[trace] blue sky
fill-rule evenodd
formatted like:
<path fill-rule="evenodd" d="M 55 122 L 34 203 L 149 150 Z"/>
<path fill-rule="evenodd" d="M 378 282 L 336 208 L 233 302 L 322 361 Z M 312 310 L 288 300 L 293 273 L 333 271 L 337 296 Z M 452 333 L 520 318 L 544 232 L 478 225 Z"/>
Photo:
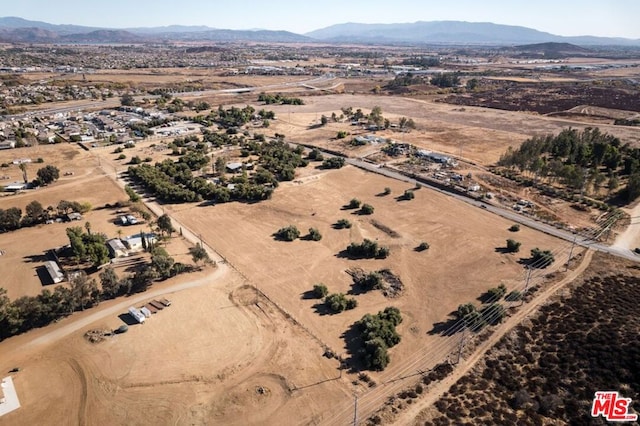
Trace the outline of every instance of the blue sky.
<path fill-rule="evenodd" d="M 335 24 L 348 22 L 371 23 L 397 23 L 440 20 L 458 20 L 474 22 L 492 22 L 501 24 L 525 26 L 559 35 L 589 35 L 623 37 L 640 39 L 640 0 L 436 0 L 318 0 L 311 2 L 307 0 L 184 0 L 180 1 L 160 0 L 2 0 L 0 16 L 13 16 L 59 24 L 72 24 L 116 28 L 160 26 L 175 24 L 184 25 L 205 25 L 216 28 L 237 29 L 267 29 L 292 31 L 300 34 Z"/>

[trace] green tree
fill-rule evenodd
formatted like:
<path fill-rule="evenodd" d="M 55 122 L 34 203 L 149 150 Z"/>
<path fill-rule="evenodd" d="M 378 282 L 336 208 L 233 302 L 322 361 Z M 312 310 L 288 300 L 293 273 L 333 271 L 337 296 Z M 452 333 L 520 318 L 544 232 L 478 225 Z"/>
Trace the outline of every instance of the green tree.
<path fill-rule="evenodd" d="M 71 294 L 73 298 L 74 307 L 78 307 L 83 311 L 87 306 L 89 307 L 97 302 L 99 292 L 98 291 L 95 279 L 89 280 L 87 276 L 83 271 L 78 271 L 70 281 L 71 289 Z"/>
<path fill-rule="evenodd" d="M 171 219 L 167 214 L 163 214 L 158 218 L 157 222 L 158 228 L 159 228 L 162 235 L 166 232 L 170 237 L 175 230 L 172 224 Z"/>
<path fill-rule="evenodd" d="M 300 237 L 300 233 L 296 226 L 290 224 L 289 226 L 279 229 L 274 235 L 276 239 L 286 241 L 292 241 Z"/>
<path fill-rule="evenodd" d="M 328 288 L 324 284 L 320 283 L 315 285 L 314 284 L 312 292 L 315 298 L 321 299 L 327 296 L 328 292 Z"/>
<path fill-rule="evenodd" d="M 135 99 L 134 98 L 131 94 L 125 94 L 120 98 L 120 102 L 122 106 L 133 106 L 134 104 Z"/>
<path fill-rule="evenodd" d="M 210 258 L 206 250 L 200 245 L 201 244 L 197 242 L 195 246 L 189 248 L 189 253 L 191 254 L 193 262 L 197 265 L 202 261 L 206 262 L 210 262 Z"/>
<path fill-rule="evenodd" d="M 536 268 L 545 268 L 551 265 L 555 260 L 553 255 L 550 250 L 542 250 L 537 247 L 531 250 L 531 257 L 529 260 L 529 265 Z"/>
<path fill-rule="evenodd" d="M 519 252 L 521 245 L 521 243 L 512 239 L 507 239 L 506 242 L 506 248 L 507 252 L 511 253 L 515 253 Z"/>
<path fill-rule="evenodd" d="M 340 219 L 334 224 L 334 228 L 339 229 L 346 229 L 351 228 L 352 225 L 350 221 L 346 219 Z"/>
<path fill-rule="evenodd" d="M 322 235 L 318 229 L 316 228 L 309 228 L 309 231 L 308 238 L 314 241 L 319 241 L 322 239 Z"/>
<path fill-rule="evenodd" d="M 118 277 L 114 269 L 110 266 L 103 269 L 103 270 L 99 275 L 102 291 L 103 297 L 106 299 L 111 299 L 119 295 L 120 291 L 120 282 Z"/>
<path fill-rule="evenodd" d="M 48 165 L 39 169 L 37 172 L 38 181 L 45 185 L 49 184 L 53 182 L 59 178 L 59 170 L 56 166 Z"/>
<path fill-rule="evenodd" d="M 25 208 L 26 217 L 27 216 L 29 217 L 35 222 L 39 221 L 45 213 L 44 209 L 40 202 L 34 200 L 29 203 Z"/>
<path fill-rule="evenodd" d="M 368 204 L 364 203 L 366 204 L 363 204 L 360 210 L 360 213 L 364 215 L 370 215 L 374 213 L 374 208 L 372 205 Z"/>
<path fill-rule="evenodd" d="M 175 262 L 173 258 L 169 256 L 165 249 L 161 247 L 154 247 L 151 258 L 151 263 L 153 268 L 161 279 L 166 279 L 171 277 L 172 266 Z"/>

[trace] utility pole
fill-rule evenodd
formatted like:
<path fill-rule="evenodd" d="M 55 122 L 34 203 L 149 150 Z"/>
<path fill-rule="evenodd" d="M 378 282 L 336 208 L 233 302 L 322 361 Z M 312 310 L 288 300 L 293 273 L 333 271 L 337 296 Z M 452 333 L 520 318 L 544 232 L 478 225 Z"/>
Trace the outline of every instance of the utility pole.
<path fill-rule="evenodd" d="M 354 404 L 354 411 L 353 426 L 357 426 L 358 421 L 357 414 L 357 409 L 358 397 L 356 393 L 354 396 L 355 399 Z"/>
<path fill-rule="evenodd" d="M 568 271 L 570 262 L 572 258 L 572 254 L 576 243 L 576 240 L 577 236 L 574 236 L 574 237 L 568 258 L 565 271 L 566 272 Z"/>
<path fill-rule="evenodd" d="M 466 334 L 466 328 L 467 330 L 466 324 L 465 324 L 460 342 L 460 343 L 457 356 L 456 365 L 459 364 L 461 357 L 462 352 L 464 345 Z"/>
<path fill-rule="evenodd" d="M 530 280 L 532 269 L 530 266 L 527 266 L 527 276 L 526 280 L 525 285 L 521 299 L 521 307 L 524 303 L 524 300 L 526 293 L 528 290 Z"/>

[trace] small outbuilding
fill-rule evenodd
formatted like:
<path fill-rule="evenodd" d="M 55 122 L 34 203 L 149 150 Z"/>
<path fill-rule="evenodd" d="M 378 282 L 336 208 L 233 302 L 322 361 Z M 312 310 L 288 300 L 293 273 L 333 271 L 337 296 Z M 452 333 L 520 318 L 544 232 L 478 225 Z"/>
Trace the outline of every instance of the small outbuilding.
<path fill-rule="evenodd" d="M 53 282 L 54 283 L 58 283 L 62 282 L 64 278 L 64 274 L 57 263 L 57 262 L 49 260 L 51 261 L 45 261 L 45 267 Z"/>

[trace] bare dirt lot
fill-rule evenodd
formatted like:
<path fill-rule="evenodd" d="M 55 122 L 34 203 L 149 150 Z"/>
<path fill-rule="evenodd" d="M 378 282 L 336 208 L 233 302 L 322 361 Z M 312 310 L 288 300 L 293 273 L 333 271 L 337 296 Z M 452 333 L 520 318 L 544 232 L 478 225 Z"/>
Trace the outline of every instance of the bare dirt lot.
<path fill-rule="evenodd" d="M 20 425 L 77 423 L 82 424 L 147 424 L 151 422 L 159 424 L 295 424 L 311 422 L 332 404 L 336 404 L 348 395 L 345 379 L 338 379 L 337 361 L 324 358 L 316 343 L 304 332 L 292 325 L 266 301 L 256 301 L 255 292 L 234 272 L 213 277 L 209 271 L 177 278 L 183 281 L 200 281 L 202 286 L 167 295 L 172 305 L 155 314 L 143 325 L 130 326 L 128 333 L 112 336 L 97 344 L 89 343 L 82 335 L 89 329 L 114 329 L 123 324 L 116 314 L 126 312 L 127 300 L 116 300 L 104 303 L 94 310 L 76 314 L 45 330 L 36 330 L 3 342 L 0 369 L 7 371 L 18 364 L 22 370 L 14 376 L 22 408 L 0 419 L 0 424 Z M 112 311 L 116 311 L 60 340 L 47 340 L 47 335 L 98 310 Z M 146 300 L 144 295 L 136 295 L 135 300 Z M 28 344 L 37 341 L 46 342 L 38 345 Z"/>

